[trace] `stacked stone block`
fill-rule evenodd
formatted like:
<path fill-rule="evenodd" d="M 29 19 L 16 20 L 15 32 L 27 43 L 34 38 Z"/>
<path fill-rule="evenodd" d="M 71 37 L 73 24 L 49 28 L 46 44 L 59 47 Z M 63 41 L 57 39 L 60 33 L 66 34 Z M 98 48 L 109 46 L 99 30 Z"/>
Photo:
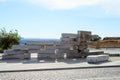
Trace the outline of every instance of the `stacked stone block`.
<path fill-rule="evenodd" d="M 75 49 L 77 46 L 78 45 L 77 40 L 77 34 L 67 33 L 63 33 L 61 38 L 60 41 L 61 41 L 60 44 L 59 49 L 58 47 L 59 51 L 58 53 L 62 53 L 62 54 L 66 53 L 66 57 L 69 58 L 74 58 L 79 57 L 78 51 Z"/>
<path fill-rule="evenodd" d="M 30 54 L 28 53 L 28 49 L 26 45 L 13 45 L 12 49 L 10 50 L 4 50 L 4 56 L 3 54 L 2 59 L 30 59 Z"/>
<path fill-rule="evenodd" d="M 30 53 L 38 53 L 38 59 L 55 59 L 64 58 L 64 57 L 66 53 L 67 58 L 79 58 L 83 56 L 87 56 L 88 52 L 87 47 L 87 43 L 86 43 L 90 38 L 91 32 L 87 31 L 78 31 L 78 34 L 66 33 L 62 33 L 60 40 L 61 41 L 27 41 L 26 45 L 14 45 L 12 48 L 12 50 L 9 50 L 5 51 L 5 55 L 3 55 L 3 58 L 12 58 L 10 59 L 15 58 L 30 58 Z"/>
<path fill-rule="evenodd" d="M 30 52 L 31 50 L 31 52 L 34 51 L 35 53 L 35 50 L 37 54 L 38 52 L 38 59 L 54 59 L 57 57 L 55 55 L 56 45 L 60 43 L 59 42 L 49 41 L 28 41 L 27 44 Z"/>

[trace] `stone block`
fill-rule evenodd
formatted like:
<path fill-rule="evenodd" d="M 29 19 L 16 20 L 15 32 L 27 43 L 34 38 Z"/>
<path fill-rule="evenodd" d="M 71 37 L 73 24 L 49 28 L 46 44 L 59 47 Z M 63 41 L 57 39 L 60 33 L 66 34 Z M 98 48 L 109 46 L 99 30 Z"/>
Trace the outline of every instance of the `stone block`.
<path fill-rule="evenodd" d="M 4 54 L 17 54 L 28 53 L 28 51 L 26 50 L 4 50 Z"/>
<path fill-rule="evenodd" d="M 53 49 L 49 50 L 40 50 L 39 53 L 55 53 L 55 50 Z"/>
<path fill-rule="evenodd" d="M 39 53 L 41 51 L 39 50 L 29 50 L 28 53 Z"/>
<path fill-rule="evenodd" d="M 51 49 L 55 50 L 56 48 L 56 46 L 46 46 L 45 49 L 47 50 L 51 50 Z"/>
<path fill-rule="evenodd" d="M 48 45 L 59 44 L 59 41 L 27 41 L 27 45 Z"/>
<path fill-rule="evenodd" d="M 60 45 L 71 44 L 78 45 L 80 43 L 73 41 L 62 41 L 61 40 Z"/>
<path fill-rule="evenodd" d="M 10 54 L 2 55 L 2 59 L 30 59 L 30 54 L 28 53 L 24 53 L 22 54 Z"/>
<path fill-rule="evenodd" d="M 63 37 L 59 40 L 62 41 L 74 41 L 73 38 L 65 38 Z"/>
<path fill-rule="evenodd" d="M 66 54 L 62 53 L 56 53 L 56 55 L 55 55 L 57 59 L 64 59 L 64 55 Z"/>
<path fill-rule="evenodd" d="M 65 45 L 67 44 L 64 45 L 56 46 L 56 49 L 70 49 L 70 46 L 72 45 Z"/>
<path fill-rule="evenodd" d="M 90 63 L 96 63 L 101 62 L 108 61 L 109 57 L 109 55 L 89 55 L 91 56 L 87 56 L 87 62 Z"/>
<path fill-rule="evenodd" d="M 78 51 L 76 50 L 68 50 L 67 53 L 78 53 Z"/>
<path fill-rule="evenodd" d="M 77 34 L 69 33 L 62 33 L 62 37 L 65 38 L 76 38 L 77 36 Z"/>
<path fill-rule="evenodd" d="M 66 57 L 69 58 L 81 58 L 83 56 L 79 53 L 66 53 Z"/>
<path fill-rule="evenodd" d="M 26 45 L 13 45 L 12 48 L 14 50 L 28 50 L 28 46 Z"/>
<path fill-rule="evenodd" d="M 66 57 L 69 58 L 81 58 L 82 56 L 82 54 L 80 52 L 79 54 L 77 50 L 70 50 L 66 52 Z"/>
<path fill-rule="evenodd" d="M 68 49 L 59 49 L 57 53 L 67 53 L 68 51 Z"/>
<path fill-rule="evenodd" d="M 55 59 L 56 57 L 55 58 L 55 53 L 39 53 L 38 55 L 38 59 Z"/>
<path fill-rule="evenodd" d="M 30 50 L 40 50 L 40 46 L 38 45 L 29 45 L 28 48 Z"/>
<path fill-rule="evenodd" d="M 16 54 L 14 50 L 10 49 L 12 50 L 4 50 L 4 54 Z"/>
<path fill-rule="evenodd" d="M 59 54 L 64 56 L 66 53 L 66 57 L 69 58 L 73 58 L 73 54 L 74 56 L 77 52 L 77 56 L 78 55 L 77 51 L 73 50 L 62 50 L 64 49 L 58 51 L 58 56 Z"/>

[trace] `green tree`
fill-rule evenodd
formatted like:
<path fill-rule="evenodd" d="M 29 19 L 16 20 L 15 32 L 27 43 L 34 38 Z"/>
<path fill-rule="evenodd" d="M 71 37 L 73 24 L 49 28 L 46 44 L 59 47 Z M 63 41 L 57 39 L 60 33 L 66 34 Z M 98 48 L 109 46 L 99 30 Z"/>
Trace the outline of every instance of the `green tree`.
<path fill-rule="evenodd" d="M 91 40 L 92 41 L 98 41 L 102 38 L 97 35 L 92 35 Z"/>
<path fill-rule="evenodd" d="M 1 53 L 4 49 L 9 49 L 13 46 L 11 45 L 18 44 L 19 44 L 19 40 L 21 39 L 21 36 L 19 35 L 17 30 L 12 31 L 12 30 L 8 32 L 7 32 L 5 28 L 1 28 L 0 31 L 0 49 Z"/>

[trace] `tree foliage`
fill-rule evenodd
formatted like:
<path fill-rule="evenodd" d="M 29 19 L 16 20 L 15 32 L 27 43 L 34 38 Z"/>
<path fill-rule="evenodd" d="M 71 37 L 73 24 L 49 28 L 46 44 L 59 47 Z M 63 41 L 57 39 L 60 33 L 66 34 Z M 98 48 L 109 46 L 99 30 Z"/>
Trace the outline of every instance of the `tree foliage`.
<path fill-rule="evenodd" d="M 92 41 L 98 41 L 102 38 L 97 35 L 92 35 L 91 40 Z"/>
<path fill-rule="evenodd" d="M 0 49 L 1 51 L 5 49 L 9 49 L 13 46 L 11 45 L 18 44 L 19 44 L 19 40 L 21 39 L 21 36 L 19 35 L 17 30 L 12 31 L 12 30 L 8 32 L 7 32 L 5 28 L 1 28 L 0 31 Z"/>

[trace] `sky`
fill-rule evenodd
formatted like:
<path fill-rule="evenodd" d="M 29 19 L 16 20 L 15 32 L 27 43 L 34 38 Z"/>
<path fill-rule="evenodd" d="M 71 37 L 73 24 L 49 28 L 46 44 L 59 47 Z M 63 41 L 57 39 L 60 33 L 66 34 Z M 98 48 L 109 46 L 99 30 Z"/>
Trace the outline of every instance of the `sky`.
<path fill-rule="evenodd" d="M 23 37 L 26 38 L 54 38 L 58 39 L 61 37 L 61 33 L 77 33 L 78 30 L 92 31 L 92 34 L 97 34 L 103 38 L 104 37 L 120 36 L 120 0 L 0 0 L 0 28 L 1 28 L 5 27 L 7 31 L 13 30 L 17 29 L 19 34 Z"/>

